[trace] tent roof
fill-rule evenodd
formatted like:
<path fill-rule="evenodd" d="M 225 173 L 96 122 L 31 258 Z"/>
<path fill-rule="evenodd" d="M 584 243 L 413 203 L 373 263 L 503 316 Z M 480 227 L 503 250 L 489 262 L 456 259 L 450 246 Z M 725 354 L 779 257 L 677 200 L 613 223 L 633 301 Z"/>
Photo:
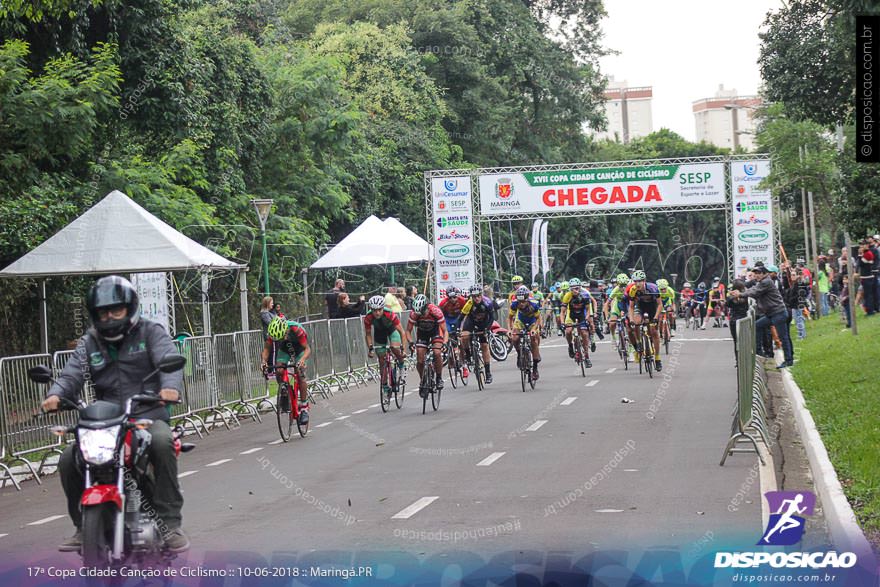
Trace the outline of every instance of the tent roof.
<path fill-rule="evenodd" d="M 153 272 L 192 269 L 236 269 L 246 267 L 224 258 L 177 231 L 151 214 L 120 191 L 113 191 L 87 211 L 40 245 L 1 271 L 1 277 L 42 277 L 65 275 Z"/>
<path fill-rule="evenodd" d="M 371 215 L 333 248 L 311 265 L 312 269 L 392 264 L 430 260 L 433 256 L 433 250 L 429 243 L 410 230 L 393 217 L 383 220 Z"/>

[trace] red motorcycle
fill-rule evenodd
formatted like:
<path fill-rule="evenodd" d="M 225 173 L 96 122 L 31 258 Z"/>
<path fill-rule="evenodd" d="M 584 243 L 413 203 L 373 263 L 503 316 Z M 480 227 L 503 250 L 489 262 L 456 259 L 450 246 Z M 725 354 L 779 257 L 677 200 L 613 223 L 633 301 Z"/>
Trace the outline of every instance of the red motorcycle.
<path fill-rule="evenodd" d="M 79 409 L 79 420 L 76 426 L 55 426 L 52 431 L 60 436 L 75 432 L 79 461 L 84 464 L 85 488 L 81 498 L 82 516 L 82 554 L 84 567 L 97 568 L 132 566 L 152 567 L 157 563 L 168 565 L 176 555 L 166 548 L 155 512 L 150 504 L 149 491 L 153 483 L 148 450 L 152 440 L 149 430 L 153 420 L 132 417 L 132 406 L 163 402 L 156 393 L 145 391 L 129 398 L 123 407 L 117 403 L 99 400 L 83 408 L 67 399 L 61 398 L 62 409 Z M 170 355 L 161 360 L 157 370 L 146 377 L 144 382 L 158 372 L 171 373 L 183 368 L 187 360 L 179 355 Z M 29 370 L 28 375 L 33 381 L 43 384 L 52 382 L 52 373 L 47 366 L 38 366 Z M 194 445 L 180 442 L 182 430 L 178 427 L 172 431 L 176 455 L 192 450 Z"/>

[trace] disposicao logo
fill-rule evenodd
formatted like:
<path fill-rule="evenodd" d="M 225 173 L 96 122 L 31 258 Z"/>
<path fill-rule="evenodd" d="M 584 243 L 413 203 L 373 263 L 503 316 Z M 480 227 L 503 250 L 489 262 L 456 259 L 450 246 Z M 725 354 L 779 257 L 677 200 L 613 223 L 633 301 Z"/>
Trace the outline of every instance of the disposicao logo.
<path fill-rule="evenodd" d="M 739 233 L 738 238 L 741 242 L 752 243 L 756 243 L 761 242 L 765 240 L 769 237 L 769 233 L 765 231 L 756 229 L 751 229 Z"/>
<path fill-rule="evenodd" d="M 813 515 L 815 504 L 815 495 L 808 491 L 773 491 L 764 493 L 771 512 L 767 525 L 757 546 L 789 546 L 800 542 L 804 534 L 805 524 L 804 516 Z M 714 561 L 714 568 L 755 568 L 765 564 L 773 568 L 852 568 L 857 562 L 857 555 L 852 552 L 821 551 L 813 552 L 765 552 L 717 552 Z"/>
<path fill-rule="evenodd" d="M 457 258 L 465 256 L 470 252 L 470 248 L 466 245 L 460 245 L 450 244 L 439 248 L 439 252 L 441 256 L 449 258 Z"/>

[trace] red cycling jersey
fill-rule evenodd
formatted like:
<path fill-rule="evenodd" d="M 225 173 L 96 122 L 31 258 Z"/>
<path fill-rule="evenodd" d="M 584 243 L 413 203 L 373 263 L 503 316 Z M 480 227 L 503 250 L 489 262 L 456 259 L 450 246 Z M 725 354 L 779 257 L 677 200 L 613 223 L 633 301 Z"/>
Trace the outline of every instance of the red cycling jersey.
<path fill-rule="evenodd" d="M 443 300 L 441 300 L 438 306 L 443 315 L 451 318 L 456 317 L 460 314 L 461 310 L 466 303 L 467 299 L 461 296 L 456 296 L 456 298 L 445 297 Z"/>

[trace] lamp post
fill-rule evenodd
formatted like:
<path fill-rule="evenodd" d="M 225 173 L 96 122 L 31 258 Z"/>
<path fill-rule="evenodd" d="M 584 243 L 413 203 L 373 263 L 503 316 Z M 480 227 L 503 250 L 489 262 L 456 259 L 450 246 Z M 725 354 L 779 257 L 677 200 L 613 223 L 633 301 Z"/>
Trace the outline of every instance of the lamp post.
<path fill-rule="evenodd" d="M 268 261 L 266 235 L 266 223 L 273 204 L 273 199 L 256 199 L 250 201 L 255 209 L 259 219 L 261 229 L 262 245 L 262 261 L 264 281 L 264 295 L 268 297 L 270 288 L 269 284 Z"/>
<path fill-rule="evenodd" d="M 678 274 L 676 273 L 671 273 L 670 276 L 672 277 L 673 283 L 673 288 L 676 288 L 677 286 L 677 280 Z"/>

